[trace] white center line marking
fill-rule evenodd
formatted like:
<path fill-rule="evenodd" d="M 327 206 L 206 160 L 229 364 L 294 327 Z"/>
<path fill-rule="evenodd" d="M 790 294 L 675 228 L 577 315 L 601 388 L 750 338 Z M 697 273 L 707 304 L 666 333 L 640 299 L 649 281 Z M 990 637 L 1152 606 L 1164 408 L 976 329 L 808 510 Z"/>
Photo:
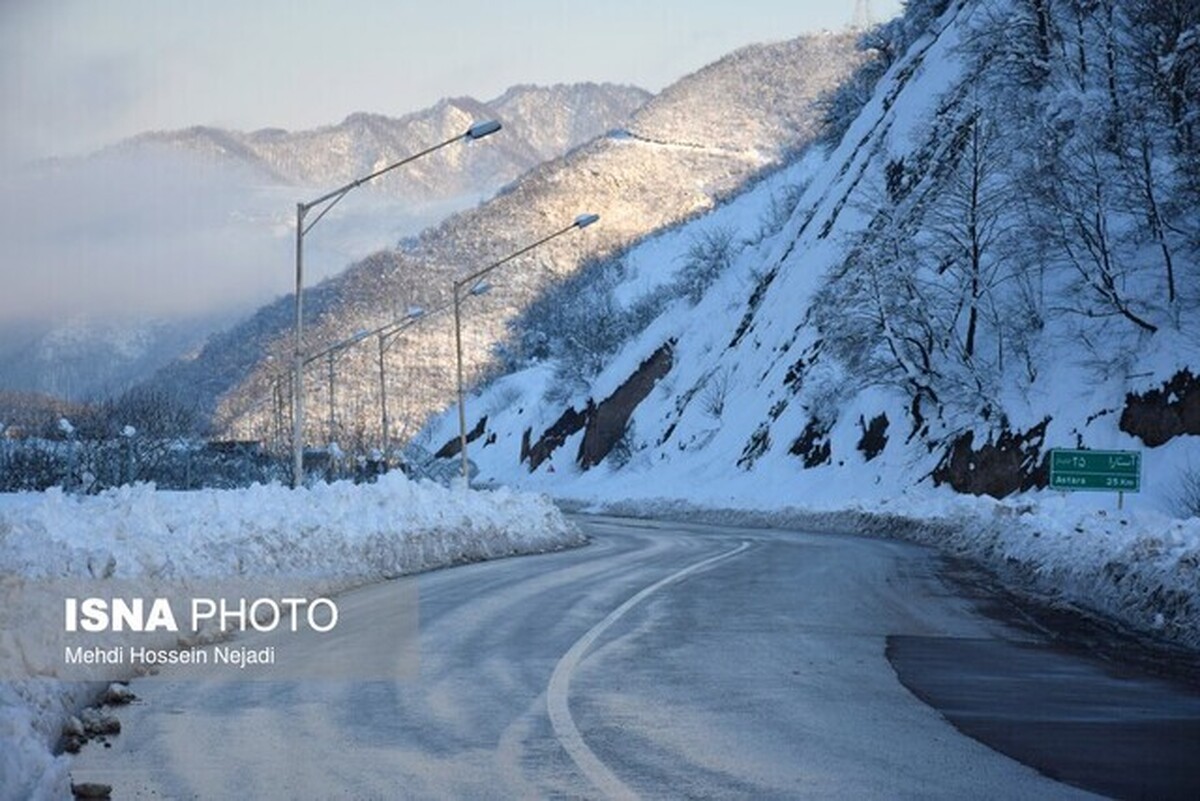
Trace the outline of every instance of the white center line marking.
<path fill-rule="evenodd" d="M 547 692 L 547 704 L 550 721 L 557 737 L 580 770 L 595 786 L 610 798 L 637 798 L 636 794 L 609 769 L 586 744 L 571 715 L 568 698 L 571 676 L 590 647 L 618 620 L 645 599 L 663 587 L 746 550 L 751 543 L 743 541 L 738 547 L 705 559 L 673 573 L 638 592 L 616 608 L 575 642 L 559 661 L 550 679 Z"/>

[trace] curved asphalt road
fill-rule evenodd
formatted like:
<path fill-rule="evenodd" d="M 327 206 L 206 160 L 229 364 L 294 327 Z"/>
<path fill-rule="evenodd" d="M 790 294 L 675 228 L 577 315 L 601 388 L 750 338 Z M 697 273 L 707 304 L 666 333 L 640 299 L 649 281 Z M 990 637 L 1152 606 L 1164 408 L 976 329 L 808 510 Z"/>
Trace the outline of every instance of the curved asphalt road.
<path fill-rule="evenodd" d="M 109 750 L 90 744 L 75 762 L 74 780 L 112 783 L 115 798 L 684 798 L 1086 798 L 1088 792 L 1061 784 L 965 735 L 913 692 L 934 702 L 955 679 L 937 678 L 938 654 L 970 658 L 929 645 L 994 643 L 1037 650 L 1031 636 L 985 616 L 939 576 L 940 560 L 927 549 L 881 540 L 590 518 L 581 521 L 594 543 L 574 551 L 458 567 L 420 576 L 420 668 L 418 677 L 376 682 L 135 681 L 140 704 L 117 711 L 124 728 Z M 349 593 L 386 615 L 390 584 Z M 369 643 L 388 627 L 383 618 L 350 633 Z M 971 704 L 952 692 L 954 715 L 972 714 Z M 909 692 L 888 660 L 902 658 Z M 1018 714 L 1007 717 L 1009 734 L 1025 726 Z M 1005 698 L 1020 697 L 1020 687 L 1006 687 Z"/>

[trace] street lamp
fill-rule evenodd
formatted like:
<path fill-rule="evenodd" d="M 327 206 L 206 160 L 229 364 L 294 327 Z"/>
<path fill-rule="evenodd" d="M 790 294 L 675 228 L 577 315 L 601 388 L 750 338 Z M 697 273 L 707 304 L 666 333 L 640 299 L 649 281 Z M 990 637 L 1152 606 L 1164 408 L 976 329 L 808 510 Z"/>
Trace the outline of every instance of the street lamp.
<path fill-rule="evenodd" d="M 461 470 L 464 488 L 469 487 L 469 462 L 467 452 L 467 440 L 463 367 L 463 354 L 461 328 L 461 304 L 464 299 L 462 290 L 467 289 L 467 295 L 481 294 L 480 282 L 483 277 L 497 268 L 547 242 L 557 237 L 576 229 L 582 229 L 600 220 L 597 214 L 581 214 L 569 225 L 535 242 L 516 251 L 484 268 L 480 269 L 453 283 L 453 299 L 455 322 L 455 335 L 457 366 L 457 385 Z"/>
<path fill-rule="evenodd" d="M 292 441 L 293 461 L 292 477 L 293 487 L 303 486 L 303 439 L 304 417 L 302 376 L 305 360 L 303 352 L 303 302 L 302 298 L 303 278 L 303 238 L 347 193 L 361 185 L 397 168 L 459 141 L 481 139 L 502 129 L 501 122 L 489 120 L 475 123 L 461 134 L 386 166 L 307 203 L 297 203 L 295 253 L 294 344 L 294 379 L 292 389 L 293 423 Z M 310 211 L 323 206 L 315 218 L 305 226 L 305 218 Z"/>

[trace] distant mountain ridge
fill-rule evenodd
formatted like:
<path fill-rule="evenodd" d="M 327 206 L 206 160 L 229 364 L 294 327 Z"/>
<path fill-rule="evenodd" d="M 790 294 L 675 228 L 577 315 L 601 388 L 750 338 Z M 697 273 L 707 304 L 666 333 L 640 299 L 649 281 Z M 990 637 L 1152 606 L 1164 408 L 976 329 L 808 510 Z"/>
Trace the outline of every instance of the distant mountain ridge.
<path fill-rule="evenodd" d="M 335 187 L 410 154 L 421 145 L 433 143 L 466 129 L 470 121 L 496 118 L 505 125 L 505 136 L 488 143 L 488 148 L 445 150 L 415 163 L 401 175 L 384 176 L 373 186 L 387 193 L 423 203 L 465 194 L 487 195 L 539 163 L 556 157 L 621 123 L 652 96 L 638 87 L 611 84 L 579 83 L 545 87 L 526 85 L 512 87 L 499 97 L 485 102 L 469 97 L 448 98 L 426 109 L 396 117 L 357 111 L 338 124 L 291 132 L 270 127 L 248 133 L 204 126 L 143 134 L 114 146 L 123 151 L 163 146 L 196 154 L 215 163 L 236 164 L 274 182 L 307 187 Z"/>
<path fill-rule="evenodd" d="M 200 273 L 212 259 L 240 259 L 247 264 L 227 264 L 225 271 L 286 276 L 294 202 L 337 186 L 428 145 L 460 133 L 476 120 L 494 118 L 503 121 L 505 131 L 480 146 L 447 148 L 371 185 L 371 196 L 337 209 L 310 246 L 313 267 L 336 270 L 373 249 L 492 194 L 542 162 L 561 155 L 626 121 L 651 95 L 633 86 L 584 83 L 544 87 L 516 85 L 491 102 L 457 97 L 400 117 L 355 112 L 339 124 L 297 132 L 269 129 L 245 133 L 204 126 L 138 135 L 84 158 L 52 161 L 31 168 L 27 179 L 43 200 L 28 212 L 34 219 L 25 229 L 47 229 L 31 255 L 0 254 L 15 270 L 39 269 L 38 259 L 69 260 L 80 250 L 94 255 L 97 237 L 115 261 L 123 260 L 121 247 L 165 261 L 196 250 L 188 237 L 228 243 L 224 250 L 196 258 L 197 265 L 147 263 L 145 274 Z M 7 320 L 0 328 L 0 389 L 46 393 L 79 402 L 121 392 L 171 361 L 199 348 L 208 336 L 233 318 L 228 309 L 165 320 L 165 315 L 128 309 L 116 312 Z M 136 174 L 138 190 L 114 199 L 107 188 L 128 174 Z M 224 193 L 198 214 L 194 199 L 215 189 Z M 178 248 L 158 244 L 161 236 L 180 236 Z M 246 309 L 247 298 L 230 297 L 232 308 Z M 76 249 L 66 258 L 56 255 L 69 244 Z M 278 271 L 261 269 L 268 258 Z M 105 201 L 93 204 L 82 199 L 95 196 Z M 41 191 L 49 185 L 62 197 Z"/>
<path fill-rule="evenodd" d="M 231 314 L 171 321 L 159 319 L 120 320 L 80 317 L 45 323 L 16 323 L 0 325 L 0 336 L 6 343 L 0 350 L 0 387 L 21 392 L 36 392 L 66 401 L 87 402 L 119 395 L 162 366 L 201 348 L 210 332 L 231 323 Z"/>

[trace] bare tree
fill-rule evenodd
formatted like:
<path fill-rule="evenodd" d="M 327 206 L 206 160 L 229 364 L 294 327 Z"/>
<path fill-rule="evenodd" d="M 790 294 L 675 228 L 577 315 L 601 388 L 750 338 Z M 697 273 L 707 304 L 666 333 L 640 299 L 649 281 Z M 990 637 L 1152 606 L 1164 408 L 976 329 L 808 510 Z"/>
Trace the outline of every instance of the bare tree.
<path fill-rule="evenodd" d="M 693 236 L 683 259 L 683 263 L 676 274 L 680 292 L 687 297 L 692 304 L 698 303 L 708 289 L 717 279 L 732 264 L 735 253 L 735 230 L 729 227 L 721 226 L 706 229 Z"/>
<path fill-rule="evenodd" d="M 940 334 L 928 311 L 932 304 L 927 294 L 930 286 L 918 277 L 919 259 L 910 233 L 913 220 L 901 207 L 881 203 L 873 222 L 850 251 L 844 263 L 832 275 L 813 300 L 812 318 L 830 353 L 861 386 L 879 385 L 900 387 L 912 398 L 915 410 L 924 401 L 938 404 Z"/>
<path fill-rule="evenodd" d="M 924 228 L 928 231 L 937 272 L 948 277 L 948 289 L 953 295 L 953 330 L 961 332 L 961 357 L 966 365 L 976 365 L 982 318 L 986 316 L 990 322 L 997 370 L 1004 370 L 1004 334 L 997 310 L 996 289 L 1009 276 L 1003 245 L 1011 226 L 1009 185 L 1002 172 L 993 124 L 976 103 L 957 131 L 944 160 L 947 166 L 924 216 Z"/>

